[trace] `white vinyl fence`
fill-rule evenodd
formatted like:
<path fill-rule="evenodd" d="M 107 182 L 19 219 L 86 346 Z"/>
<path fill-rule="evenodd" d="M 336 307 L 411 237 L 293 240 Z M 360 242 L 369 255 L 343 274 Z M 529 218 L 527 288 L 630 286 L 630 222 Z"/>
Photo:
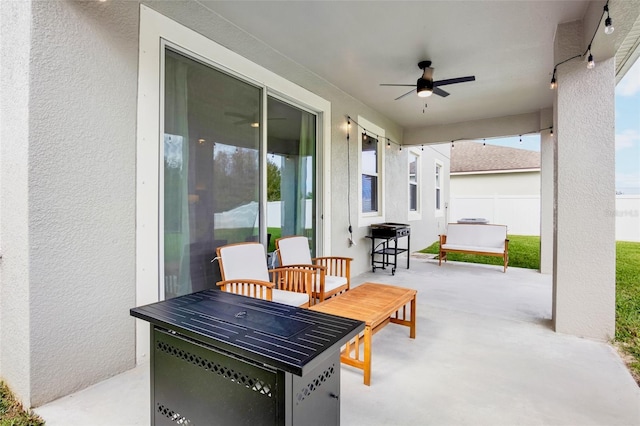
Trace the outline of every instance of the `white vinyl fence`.
<path fill-rule="evenodd" d="M 451 196 L 449 205 L 448 222 L 455 222 L 462 218 L 486 218 L 490 223 L 507 225 L 509 234 L 524 235 L 540 235 L 540 196 Z M 610 210 L 610 214 L 616 217 L 616 240 L 640 242 L 640 195 L 617 195 L 616 200 L 616 205 Z"/>

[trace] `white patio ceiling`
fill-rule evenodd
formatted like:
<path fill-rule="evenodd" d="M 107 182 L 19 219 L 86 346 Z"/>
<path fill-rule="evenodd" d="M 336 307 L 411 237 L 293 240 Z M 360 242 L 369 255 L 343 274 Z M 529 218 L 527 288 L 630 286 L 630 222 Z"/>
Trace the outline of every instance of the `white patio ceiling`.
<path fill-rule="evenodd" d="M 556 26 L 560 23 L 583 19 L 589 1 L 414 1 L 212 1 L 200 0 L 202 4 L 221 15 L 256 38 L 407 128 L 416 128 L 534 112 L 552 106 L 553 94 L 549 87 L 553 65 L 553 43 Z M 416 64 L 424 59 L 433 60 L 434 81 L 475 74 L 476 81 L 442 87 L 451 94 L 446 98 L 435 96 L 420 98 L 413 94 L 397 101 L 393 99 L 411 89 L 400 87 L 379 87 L 380 83 L 415 83 L 421 72 Z"/>

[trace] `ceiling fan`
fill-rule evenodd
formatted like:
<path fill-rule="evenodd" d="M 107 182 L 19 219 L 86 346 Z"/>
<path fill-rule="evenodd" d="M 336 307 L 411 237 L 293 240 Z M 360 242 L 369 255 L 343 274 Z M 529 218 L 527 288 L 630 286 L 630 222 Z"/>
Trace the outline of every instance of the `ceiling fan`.
<path fill-rule="evenodd" d="M 441 80 L 437 81 L 433 81 L 433 68 L 431 68 L 431 61 L 426 60 L 418 63 L 418 67 L 423 71 L 423 75 L 418 79 L 416 84 L 380 84 L 380 86 L 397 86 L 414 87 L 416 88 L 394 99 L 398 100 L 410 94 L 411 94 L 415 89 L 419 97 L 426 97 L 430 96 L 434 93 L 442 97 L 449 96 L 449 93 L 441 89 L 440 86 L 472 81 L 475 81 L 475 76 L 470 76 Z"/>

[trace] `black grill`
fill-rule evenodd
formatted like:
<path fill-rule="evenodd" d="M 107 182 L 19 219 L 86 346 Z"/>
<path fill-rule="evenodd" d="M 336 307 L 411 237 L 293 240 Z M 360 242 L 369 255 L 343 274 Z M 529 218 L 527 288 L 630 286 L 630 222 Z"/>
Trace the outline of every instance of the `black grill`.
<path fill-rule="evenodd" d="M 372 271 L 375 272 L 377 268 L 386 269 L 387 266 L 391 266 L 392 275 L 394 275 L 397 268 L 397 256 L 402 253 L 409 252 L 410 244 L 410 226 L 407 224 L 388 222 L 375 224 L 370 225 L 370 234 L 368 237 L 372 240 L 371 257 Z M 406 247 L 398 247 L 398 238 L 407 237 L 407 243 Z M 409 253 L 407 256 L 407 270 L 409 267 Z"/>

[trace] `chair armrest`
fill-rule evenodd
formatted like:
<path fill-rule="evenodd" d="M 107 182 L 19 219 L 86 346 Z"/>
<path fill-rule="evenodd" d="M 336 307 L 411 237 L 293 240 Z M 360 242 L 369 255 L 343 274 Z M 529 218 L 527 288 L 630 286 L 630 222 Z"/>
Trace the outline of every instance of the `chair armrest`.
<path fill-rule="evenodd" d="M 231 279 L 219 281 L 215 284 L 219 287 L 224 287 L 227 285 L 231 285 L 235 283 L 248 284 L 258 285 L 263 286 L 269 288 L 273 288 L 274 286 L 273 282 L 251 279 Z"/>
<path fill-rule="evenodd" d="M 347 279 L 347 288 L 351 287 L 350 286 L 350 264 L 353 259 L 348 257 L 334 256 L 326 256 L 322 257 L 317 257 L 312 259 L 313 262 L 326 268 L 326 275 L 338 276 L 343 277 Z"/>

